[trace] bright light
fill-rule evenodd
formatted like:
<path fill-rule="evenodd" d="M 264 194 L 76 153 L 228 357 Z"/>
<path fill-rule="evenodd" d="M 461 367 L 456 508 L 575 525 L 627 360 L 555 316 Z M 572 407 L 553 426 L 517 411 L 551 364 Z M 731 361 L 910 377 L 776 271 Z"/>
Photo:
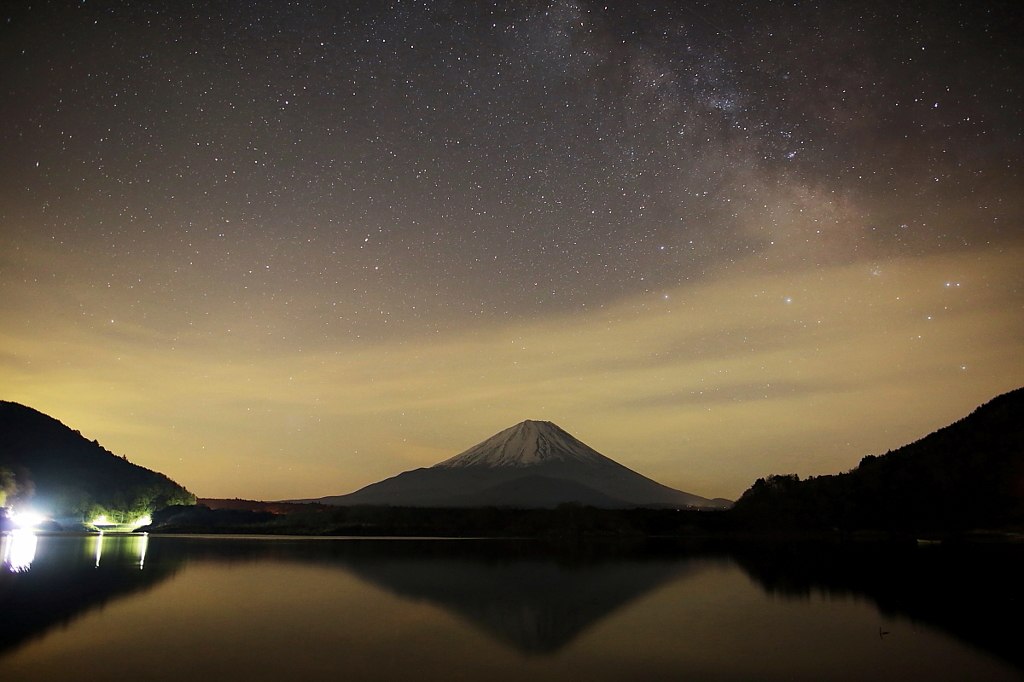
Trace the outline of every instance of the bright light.
<path fill-rule="evenodd" d="M 34 512 L 16 512 L 10 517 L 15 526 L 21 529 L 32 529 L 44 522 L 47 518 Z"/>
<path fill-rule="evenodd" d="M 149 515 L 145 515 L 132 523 L 133 527 L 139 527 L 149 525 L 153 522 Z"/>
<path fill-rule="evenodd" d="M 92 525 L 97 526 L 105 526 L 116 525 L 112 522 L 108 521 L 106 515 L 101 515 L 92 520 Z"/>

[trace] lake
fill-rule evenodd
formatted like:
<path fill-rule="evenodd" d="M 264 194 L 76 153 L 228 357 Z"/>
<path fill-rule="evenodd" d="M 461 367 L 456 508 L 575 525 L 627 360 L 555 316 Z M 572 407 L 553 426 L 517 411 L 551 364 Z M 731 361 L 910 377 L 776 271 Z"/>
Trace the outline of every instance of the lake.
<path fill-rule="evenodd" d="M 1024 680 L 1020 625 L 1022 548 L 976 545 L 960 547 L 803 544 L 707 546 L 659 541 L 552 545 L 537 541 L 482 540 L 250 538 L 214 536 L 37 536 L 17 533 L 0 539 L 0 680 L 167 680 L 268 681 L 330 679 L 353 681 L 450 680 L 616 680 Z M 998 623 L 1003 613 L 1011 617 L 1011 626 Z"/>

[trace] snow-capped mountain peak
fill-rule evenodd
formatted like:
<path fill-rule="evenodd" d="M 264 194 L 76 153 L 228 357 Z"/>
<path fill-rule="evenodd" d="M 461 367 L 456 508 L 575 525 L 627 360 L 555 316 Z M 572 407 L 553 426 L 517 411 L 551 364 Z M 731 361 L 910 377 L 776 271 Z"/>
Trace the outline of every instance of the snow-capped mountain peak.
<path fill-rule="evenodd" d="M 596 464 L 611 463 L 609 459 L 575 438 L 552 422 L 527 420 L 500 432 L 480 443 L 449 459 L 436 464 L 433 468 L 486 467 L 524 467 L 557 461 Z"/>

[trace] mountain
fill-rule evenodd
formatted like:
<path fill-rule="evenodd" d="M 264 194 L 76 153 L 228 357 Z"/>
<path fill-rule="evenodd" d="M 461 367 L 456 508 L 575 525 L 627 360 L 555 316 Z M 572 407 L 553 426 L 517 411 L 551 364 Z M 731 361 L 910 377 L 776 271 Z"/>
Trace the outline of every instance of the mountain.
<path fill-rule="evenodd" d="M 962 530 L 977 527 L 995 527 L 1024 523 L 1024 387 L 997 397 L 973 411 L 970 415 L 917 441 L 880 456 L 868 455 L 850 472 L 800 480 L 796 475 L 771 476 L 757 481 L 734 506 L 733 515 L 750 526 L 853 529 Z"/>
<path fill-rule="evenodd" d="M 377 505 L 431 507 L 472 507 L 495 506 L 531 508 L 551 508 L 569 502 L 604 508 L 678 507 L 725 508 L 731 504 L 728 500 L 718 499 L 711 500 L 664 486 L 600 454 L 551 422 L 528 420 L 502 431 L 456 456 L 430 467 L 405 472 L 346 495 L 325 497 L 314 501 L 334 505 Z"/>
<path fill-rule="evenodd" d="M 71 517 L 107 514 L 112 520 L 127 521 L 168 505 L 194 503 L 195 497 L 184 488 L 164 475 L 132 463 L 114 454 L 53 418 L 31 408 L 12 402 L 0 401 L 0 505 L 7 504 L 29 503 L 40 513 L 46 512 L 54 517 Z"/>

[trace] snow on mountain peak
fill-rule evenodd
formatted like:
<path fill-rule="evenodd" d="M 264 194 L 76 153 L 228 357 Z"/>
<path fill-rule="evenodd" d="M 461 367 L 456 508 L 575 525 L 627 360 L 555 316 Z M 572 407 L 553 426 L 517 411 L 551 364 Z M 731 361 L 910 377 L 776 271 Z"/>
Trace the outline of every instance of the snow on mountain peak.
<path fill-rule="evenodd" d="M 551 422 L 527 420 L 500 432 L 463 452 L 433 466 L 445 468 L 466 467 L 525 467 L 553 461 L 566 461 L 590 464 L 607 463 L 611 461 Z"/>

